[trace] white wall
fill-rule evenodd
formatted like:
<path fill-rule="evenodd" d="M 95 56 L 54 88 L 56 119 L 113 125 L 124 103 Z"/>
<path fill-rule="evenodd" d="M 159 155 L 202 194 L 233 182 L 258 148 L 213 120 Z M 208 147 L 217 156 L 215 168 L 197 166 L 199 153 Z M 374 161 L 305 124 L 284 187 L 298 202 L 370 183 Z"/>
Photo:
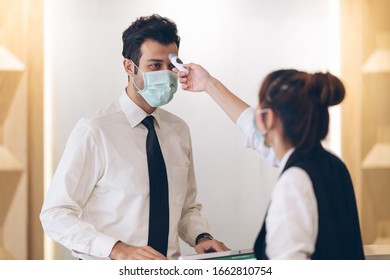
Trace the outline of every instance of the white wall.
<path fill-rule="evenodd" d="M 93 114 L 99 108 L 119 96 L 126 84 L 127 78 L 122 68 L 121 45 L 121 34 L 138 16 L 158 13 L 174 20 L 177 24 L 182 41 L 179 54 L 183 61 L 201 64 L 222 81 L 234 92 L 249 104 L 256 105 L 257 95 L 261 80 L 269 72 L 278 68 L 292 67 L 307 70 L 338 70 L 338 0 L 332 0 L 199 0 L 195 1 L 177 0 L 155 0 L 143 1 L 117 0 L 113 1 L 95 0 L 47 0 L 46 5 L 46 69 L 47 131 L 48 181 L 59 160 L 70 132 L 79 118 Z M 204 206 L 204 214 L 212 226 L 212 234 L 232 248 L 251 248 L 263 219 L 271 188 L 278 173 L 264 164 L 257 153 L 242 147 L 243 137 L 235 126 L 206 93 L 185 93 L 180 90 L 165 108 L 185 119 L 191 128 L 199 198 Z M 48 252 L 47 258 L 68 258 L 68 253 L 57 245 L 54 250 Z M 192 253 L 193 249 L 183 245 L 183 253 Z"/>

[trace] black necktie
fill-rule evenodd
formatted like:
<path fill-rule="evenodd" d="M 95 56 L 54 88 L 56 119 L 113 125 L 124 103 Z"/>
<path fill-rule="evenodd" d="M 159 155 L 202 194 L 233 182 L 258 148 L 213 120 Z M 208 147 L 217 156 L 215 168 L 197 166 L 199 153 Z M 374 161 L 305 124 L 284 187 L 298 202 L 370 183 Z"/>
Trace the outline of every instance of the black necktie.
<path fill-rule="evenodd" d="M 153 116 L 148 116 L 141 122 L 148 130 L 146 142 L 147 160 L 148 164 L 150 191 L 150 205 L 149 224 L 148 245 L 166 256 L 167 252 L 169 227 L 169 208 L 168 183 L 166 169 L 164 160 L 154 126 L 153 121 L 154 120 Z"/>

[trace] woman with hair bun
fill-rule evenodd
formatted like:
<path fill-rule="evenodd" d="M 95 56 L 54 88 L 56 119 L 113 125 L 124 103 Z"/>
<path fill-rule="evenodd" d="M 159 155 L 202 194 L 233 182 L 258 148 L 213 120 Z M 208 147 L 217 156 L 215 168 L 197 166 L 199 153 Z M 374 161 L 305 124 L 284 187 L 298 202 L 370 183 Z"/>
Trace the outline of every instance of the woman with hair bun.
<path fill-rule="evenodd" d="M 274 71 L 265 78 L 259 92 L 259 102 L 255 110 L 232 93 L 220 82 L 198 64 L 187 64 L 189 74 L 177 71 L 184 90 L 196 92 L 205 91 L 210 95 L 246 135 L 245 145 L 262 153 L 267 161 L 279 167 L 280 174 L 273 191 L 264 222 L 254 246 L 257 259 L 364 259 L 363 249 L 357 209 L 352 181 L 345 165 L 339 158 L 322 147 L 321 142 L 328 135 L 329 117 L 328 107 L 342 103 L 346 92 L 341 81 L 331 73 L 316 73 L 312 74 L 292 69 Z"/>

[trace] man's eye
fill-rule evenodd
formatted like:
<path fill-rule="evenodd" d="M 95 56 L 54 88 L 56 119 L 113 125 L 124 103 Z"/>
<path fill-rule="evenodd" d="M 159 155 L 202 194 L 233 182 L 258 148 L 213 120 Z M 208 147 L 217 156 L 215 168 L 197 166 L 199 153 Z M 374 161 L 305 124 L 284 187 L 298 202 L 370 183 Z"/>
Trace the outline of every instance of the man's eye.
<path fill-rule="evenodd" d="M 161 64 L 157 63 L 155 64 L 150 65 L 150 67 L 154 70 L 160 69 L 161 68 Z"/>

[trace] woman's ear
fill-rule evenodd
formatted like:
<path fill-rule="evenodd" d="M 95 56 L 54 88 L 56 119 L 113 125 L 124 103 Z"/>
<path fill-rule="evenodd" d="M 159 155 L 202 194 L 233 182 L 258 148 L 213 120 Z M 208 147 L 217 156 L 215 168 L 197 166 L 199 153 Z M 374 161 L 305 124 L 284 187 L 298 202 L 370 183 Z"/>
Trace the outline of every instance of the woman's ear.
<path fill-rule="evenodd" d="M 260 109 L 258 106 L 255 111 L 255 124 L 258 131 L 262 134 L 266 132 L 267 130 L 267 129 L 264 122 L 264 117 L 262 113 L 261 114 Z"/>
<path fill-rule="evenodd" d="M 277 118 L 276 114 L 274 110 L 270 108 L 267 108 L 266 111 L 262 112 L 259 111 L 258 107 L 255 114 L 255 119 L 258 130 L 263 134 L 268 133 L 268 131 L 276 127 L 277 119 Z"/>
<path fill-rule="evenodd" d="M 268 130 L 275 127 L 276 125 L 276 115 L 275 111 L 271 108 L 269 108 L 268 111 L 268 115 L 266 119 L 265 120 L 266 125 L 267 129 Z"/>

